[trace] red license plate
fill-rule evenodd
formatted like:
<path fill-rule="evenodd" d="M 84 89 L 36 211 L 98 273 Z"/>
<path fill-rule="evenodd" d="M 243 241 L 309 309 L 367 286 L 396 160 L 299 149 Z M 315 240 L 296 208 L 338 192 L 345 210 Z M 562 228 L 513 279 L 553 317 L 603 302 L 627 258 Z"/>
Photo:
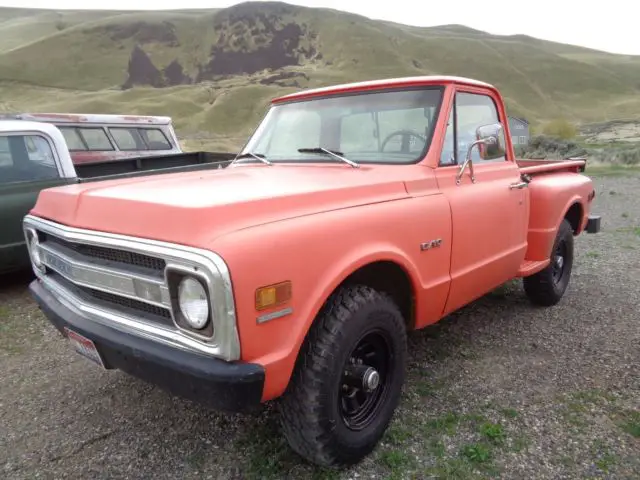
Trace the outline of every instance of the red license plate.
<path fill-rule="evenodd" d="M 93 341 L 65 327 L 67 337 L 76 352 L 92 361 L 101 367 L 105 368 L 104 362 L 97 349 Z"/>

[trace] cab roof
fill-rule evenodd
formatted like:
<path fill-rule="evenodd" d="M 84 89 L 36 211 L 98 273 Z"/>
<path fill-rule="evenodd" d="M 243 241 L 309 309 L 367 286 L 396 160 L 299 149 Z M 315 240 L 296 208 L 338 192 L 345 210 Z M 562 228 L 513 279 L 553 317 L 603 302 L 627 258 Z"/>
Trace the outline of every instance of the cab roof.
<path fill-rule="evenodd" d="M 374 80 L 370 81 L 343 84 L 300 91 L 273 99 L 271 103 L 279 103 L 298 100 L 326 95 L 332 95 L 346 93 L 353 93 L 361 91 L 385 89 L 390 88 L 430 85 L 461 84 L 473 86 L 478 86 L 495 89 L 493 85 L 480 81 L 464 77 L 450 76 L 416 76 L 412 77 L 404 77 Z"/>
<path fill-rule="evenodd" d="M 47 134 L 53 137 L 61 134 L 57 127 L 48 123 L 36 122 L 21 120 L 2 120 L 0 123 L 0 133 L 35 133 L 39 132 Z"/>
<path fill-rule="evenodd" d="M 137 124 L 166 125 L 171 123 L 171 118 L 166 116 L 150 116 L 128 115 L 98 114 L 55 113 L 24 113 L 0 114 L 0 120 L 10 119 L 15 120 L 23 120 L 54 123 L 58 124 L 62 123 L 85 124 Z"/>

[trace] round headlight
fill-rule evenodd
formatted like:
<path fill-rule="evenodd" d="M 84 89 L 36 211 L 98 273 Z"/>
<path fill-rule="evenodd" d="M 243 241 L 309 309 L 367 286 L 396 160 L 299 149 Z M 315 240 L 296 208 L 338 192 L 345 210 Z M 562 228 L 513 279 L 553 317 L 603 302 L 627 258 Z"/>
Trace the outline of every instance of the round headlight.
<path fill-rule="evenodd" d="M 28 237 L 29 237 L 28 242 L 29 242 L 28 249 L 33 263 L 36 268 L 41 269 L 43 268 L 43 265 L 40 253 L 38 236 L 36 232 L 30 229 Z"/>
<path fill-rule="evenodd" d="M 209 318 L 209 306 L 205 289 L 199 281 L 191 277 L 185 277 L 180 283 L 178 289 L 178 299 L 180 309 L 186 321 L 192 328 L 200 330 L 206 326 Z"/>

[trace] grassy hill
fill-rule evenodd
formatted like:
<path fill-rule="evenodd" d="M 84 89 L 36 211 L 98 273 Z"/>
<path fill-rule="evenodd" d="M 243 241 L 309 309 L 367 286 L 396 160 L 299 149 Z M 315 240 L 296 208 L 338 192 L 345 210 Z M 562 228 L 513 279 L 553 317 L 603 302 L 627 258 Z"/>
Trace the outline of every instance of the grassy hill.
<path fill-rule="evenodd" d="M 640 119 L 640 57 L 616 55 L 521 36 L 498 36 L 456 25 L 428 28 L 411 27 L 327 9 L 312 9 L 274 2 L 248 3 L 224 9 L 157 12 L 61 11 L 0 8 L 0 110 L 165 114 L 173 117 L 182 136 L 212 138 L 216 144 L 229 149 L 242 142 L 263 113 L 271 97 L 302 88 L 367 79 L 426 74 L 448 74 L 472 77 L 498 85 L 506 99 L 510 114 L 524 116 L 534 122 L 564 116 L 576 122 L 601 122 L 623 118 Z"/>

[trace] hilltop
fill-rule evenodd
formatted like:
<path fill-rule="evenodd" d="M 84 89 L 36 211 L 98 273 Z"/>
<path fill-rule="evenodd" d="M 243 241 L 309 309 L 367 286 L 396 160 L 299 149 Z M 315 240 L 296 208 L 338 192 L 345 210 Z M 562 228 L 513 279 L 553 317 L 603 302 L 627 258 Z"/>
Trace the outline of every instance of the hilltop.
<path fill-rule="evenodd" d="M 472 77 L 497 85 L 505 96 L 510 114 L 524 116 L 534 122 L 564 116 L 575 122 L 601 122 L 623 118 L 640 119 L 640 57 L 617 55 L 522 36 L 497 36 L 458 25 L 421 28 L 380 21 L 333 10 L 305 8 L 277 2 L 248 2 L 224 9 L 155 12 L 83 11 L 61 11 L 0 8 L 0 110 L 62 111 L 165 114 L 173 116 L 181 133 L 210 132 L 231 146 L 241 142 L 264 111 L 271 97 L 298 89 L 343 82 L 408 75 L 447 74 Z"/>

